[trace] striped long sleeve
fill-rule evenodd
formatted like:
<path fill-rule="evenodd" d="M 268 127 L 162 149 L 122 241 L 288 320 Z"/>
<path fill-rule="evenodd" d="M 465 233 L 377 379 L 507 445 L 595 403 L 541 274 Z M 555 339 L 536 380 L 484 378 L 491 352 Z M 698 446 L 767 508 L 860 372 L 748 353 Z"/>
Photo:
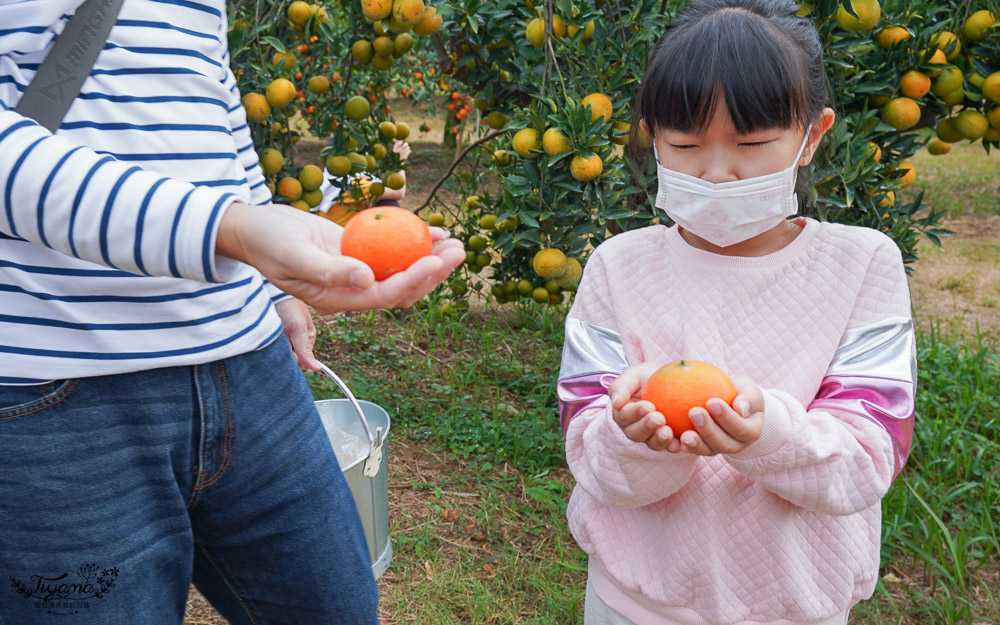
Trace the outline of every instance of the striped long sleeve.
<path fill-rule="evenodd" d="M 143 169 L 135 162 L 125 162 L 54 136 L 34 122 L 8 109 L 0 113 L 0 185 L 3 195 L 0 230 L 5 236 L 45 246 L 66 255 L 131 273 L 192 279 L 207 282 L 223 281 L 215 265 L 214 240 L 218 220 L 225 206 L 237 198 L 231 193 L 168 178 Z"/>
<path fill-rule="evenodd" d="M 53 135 L 14 110 L 38 67 L 82 0 L 14 0 L 0 3 L 0 298 L 0 384 L 29 384 L 52 379 L 128 372 L 140 369 L 207 362 L 259 348 L 281 335 L 280 322 L 270 302 L 283 296 L 249 266 L 215 255 L 215 236 L 225 209 L 234 201 L 265 203 L 269 198 L 233 75 L 227 63 L 225 3 L 221 0 L 125 0 L 103 50 L 59 128 Z"/>

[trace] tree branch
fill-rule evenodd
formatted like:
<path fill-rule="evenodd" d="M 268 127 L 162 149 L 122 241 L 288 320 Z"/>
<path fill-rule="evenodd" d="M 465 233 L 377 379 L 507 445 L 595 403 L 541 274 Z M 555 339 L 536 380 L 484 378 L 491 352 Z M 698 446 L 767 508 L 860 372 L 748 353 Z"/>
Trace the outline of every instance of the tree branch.
<path fill-rule="evenodd" d="M 430 204 L 438 190 L 454 171 L 457 166 L 474 148 L 483 144 L 501 135 L 509 133 L 512 129 L 503 129 L 487 135 L 469 145 L 454 161 L 446 173 L 433 187 L 426 201 L 420 206 L 412 211 L 416 213 L 424 209 Z"/>

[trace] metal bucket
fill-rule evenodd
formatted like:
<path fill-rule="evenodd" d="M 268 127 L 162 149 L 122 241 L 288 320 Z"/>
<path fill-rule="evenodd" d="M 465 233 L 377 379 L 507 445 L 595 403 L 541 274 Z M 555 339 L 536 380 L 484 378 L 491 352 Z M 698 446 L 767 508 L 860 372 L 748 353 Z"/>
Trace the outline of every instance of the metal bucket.
<path fill-rule="evenodd" d="M 330 439 L 338 432 L 361 439 L 368 447 L 367 454 L 352 460 L 341 468 L 355 501 L 362 523 L 368 546 L 373 575 L 377 579 L 383 574 L 391 561 L 392 551 L 388 533 L 388 492 L 386 440 L 390 427 L 390 418 L 386 411 L 375 403 L 357 400 L 342 380 L 325 365 L 321 365 L 321 370 L 337 384 L 348 398 L 321 400 L 314 402 Z"/>

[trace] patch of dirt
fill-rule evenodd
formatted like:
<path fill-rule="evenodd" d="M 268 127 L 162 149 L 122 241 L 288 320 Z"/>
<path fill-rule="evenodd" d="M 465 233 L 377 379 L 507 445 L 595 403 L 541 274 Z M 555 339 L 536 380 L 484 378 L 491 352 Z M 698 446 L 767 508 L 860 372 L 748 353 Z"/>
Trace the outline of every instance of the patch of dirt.
<path fill-rule="evenodd" d="M 942 249 L 925 240 L 921 241 L 918 250 L 919 258 L 914 265 L 914 273 L 910 281 L 915 320 L 925 330 L 939 323 L 946 329 L 952 322 L 963 336 L 974 336 L 977 329 L 986 337 L 1000 337 L 1000 215 L 975 217 L 971 216 L 954 217 L 944 220 L 944 227 L 955 232 L 954 236 L 942 237 Z"/>
<path fill-rule="evenodd" d="M 921 597 L 935 597 L 935 588 L 929 585 L 927 577 L 920 571 L 907 571 L 891 563 L 882 573 L 882 583 L 889 597 L 878 595 L 871 601 L 878 601 L 885 605 L 908 606 L 912 604 L 914 595 Z M 989 606 L 995 599 L 995 589 L 1000 588 L 1000 562 L 994 557 L 977 570 L 971 564 L 965 574 L 975 602 L 978 606 Z M 987 613 L 981 612 L 973 614 L 971 621 L 961 621 L 967 625 L 994 625 L 1000 616 L 1000 612 Z M 937 625 L 927 620 L 927 615 L 901 615 L 898 620 L 891 621 L 895 625 Z M 870 625 L 852 617 L 850 625 Z M 880 623 L 872 625 L 884 625 Z"/>
<path fill-rule="evenodd" d="M 192 585 L 190 588 L 190 593 L 187 602 L 187 607 L 184 625 L 229 625 L 229 621 L 216 612 L 206 598 Z"/>

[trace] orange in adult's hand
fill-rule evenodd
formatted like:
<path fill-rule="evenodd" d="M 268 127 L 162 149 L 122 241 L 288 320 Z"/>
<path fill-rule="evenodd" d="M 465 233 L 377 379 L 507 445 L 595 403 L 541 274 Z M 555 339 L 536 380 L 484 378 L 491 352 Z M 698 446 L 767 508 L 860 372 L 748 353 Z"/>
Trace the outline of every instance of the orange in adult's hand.
<path fill-rule="evenodd" d="M 381 281 L 398 272 L 403 271 L 419 259 L 432 253 L 432 240 L 426 221 L 407 210 L 393 205 L 366 209 L 356 214 L 346 225 L 341 240 L 341 253 L 365 262 L 372 270 L 377 281 Z"/>
<path fill-rule="evenodd" d="M 688 415 L 691 409 L 697 407 L 707 408 L 706 403 L 709 399 L 718 398 L 731 405 L 737 394 L 734 384 L 722 370 L 712 364 L 700 361 L 683 359 L 666 364 L 655 372 L 648 380 L 641 399 L 652 403 L 665 419 L 665 424 L 671 428 L 675 437 L 679 437 L 682 432 L 695 429 Z"/>

